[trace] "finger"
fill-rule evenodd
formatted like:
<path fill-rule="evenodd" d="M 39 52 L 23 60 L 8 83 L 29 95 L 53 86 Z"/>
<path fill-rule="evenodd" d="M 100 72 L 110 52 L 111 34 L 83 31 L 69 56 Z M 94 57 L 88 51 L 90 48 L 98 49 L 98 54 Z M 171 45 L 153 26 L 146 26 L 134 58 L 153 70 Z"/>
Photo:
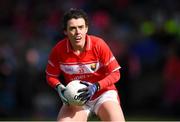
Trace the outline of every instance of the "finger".
<path fill-rule="evenodd" d="M 66 104 L 69 104 L 67 100 L 63 98 L 61 98 L 61 101 Z"/>
<path fill-rule="evenodd" d="M 90 99 L 89 97 L 85 102 L 85 105 Z"/>
<path fill-rule="evenodd" d="M 88 86 L 90 85 L 88 82 L 84 81 L 80 81 L 80 83 L 85 85 Z"/>
<path fill-rule="evenodd" d="M 80 89 L 77 91 L 78 93 L 83 92 L 85 92 L 89 90 L 87 88 L 83 88 L 81 89 Z"/>
<path fill-rule="evenodd" d="M 90 99 L 90 97 L 91 96 L 87 95 L 82 98 L 81 99 L 82 101 L 86 101 Z"/>
<path fill-rule="evenodd" d="M 78 97 L 83 101 L 86 100 L 90 97 L 92 96 L 88 93 L 87 92 L 83 92 L 85 93 L 81 93 Z"/>
<path fill-rule="evenodd" d="M 82 92 L 84 93 L 81 93 L 78 97 L 82 99 L 83 98 L 87 96 L 88 94 L 86 92 Z"/>
<path fill-rule="evenodd" d="M 87 101 L 88 97 L 84 97 L 80 99 L 82 100 L 80 101 Z"/>

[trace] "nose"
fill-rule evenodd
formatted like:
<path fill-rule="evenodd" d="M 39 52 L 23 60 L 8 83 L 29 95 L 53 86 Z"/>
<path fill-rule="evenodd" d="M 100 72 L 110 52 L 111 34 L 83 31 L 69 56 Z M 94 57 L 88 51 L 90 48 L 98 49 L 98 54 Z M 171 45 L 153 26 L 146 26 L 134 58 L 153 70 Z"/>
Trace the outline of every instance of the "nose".
<path fill-rule="evenodd" d="M 76 33 L 77 35 L 80 31 L 80 29 L 78 28 L 76 28 Z"/>

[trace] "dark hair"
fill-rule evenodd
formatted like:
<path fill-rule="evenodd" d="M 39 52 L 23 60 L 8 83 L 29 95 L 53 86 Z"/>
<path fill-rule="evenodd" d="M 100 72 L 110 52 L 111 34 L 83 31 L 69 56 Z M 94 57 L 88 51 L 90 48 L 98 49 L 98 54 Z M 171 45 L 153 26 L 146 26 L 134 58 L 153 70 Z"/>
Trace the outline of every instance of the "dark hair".
<path fill-rule="evenodd" d="M 88 17 L 86 13 L 82 10 L 80 9 L 72 8 L 64 14 L 63 20 L 63 24 L 62 27 L 63 25 L 63 30 L 66 30 L 67 26 L 67 22 L 71 19 L 73 18 L 78 19 L 79 18 L 83 18 L 85 21 L 86 26 L 88 26 L 89 22 L 88 21 Z"/>

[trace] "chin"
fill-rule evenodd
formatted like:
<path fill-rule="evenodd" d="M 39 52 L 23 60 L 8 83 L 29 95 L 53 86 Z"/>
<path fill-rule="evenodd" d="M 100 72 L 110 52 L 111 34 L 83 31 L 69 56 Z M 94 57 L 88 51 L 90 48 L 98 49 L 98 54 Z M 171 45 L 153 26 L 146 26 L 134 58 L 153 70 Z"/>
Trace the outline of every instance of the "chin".
<path fill-rule="evenodd" d="M 83 45 L 80 43 L 76 43 L 76 46 L 81 47 Z"/>

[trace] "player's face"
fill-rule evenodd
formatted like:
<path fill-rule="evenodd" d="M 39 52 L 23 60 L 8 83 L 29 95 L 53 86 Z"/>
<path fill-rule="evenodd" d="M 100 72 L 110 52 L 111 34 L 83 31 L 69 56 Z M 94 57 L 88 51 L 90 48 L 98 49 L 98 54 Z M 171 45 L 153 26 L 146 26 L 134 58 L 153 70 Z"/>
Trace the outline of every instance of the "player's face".
<path fill-rule="evenodd" d="M 71 19 L 67 22 L 67 28 L 65 32 L 65 33 L 68 37 L 75 51 L 76 50 L 83 49 L 85 44 L 86 35 L 88 30 L 88 28 L 85 23 L 85 20 L 82 18 L 75 19 L 73 18 Z"/>

